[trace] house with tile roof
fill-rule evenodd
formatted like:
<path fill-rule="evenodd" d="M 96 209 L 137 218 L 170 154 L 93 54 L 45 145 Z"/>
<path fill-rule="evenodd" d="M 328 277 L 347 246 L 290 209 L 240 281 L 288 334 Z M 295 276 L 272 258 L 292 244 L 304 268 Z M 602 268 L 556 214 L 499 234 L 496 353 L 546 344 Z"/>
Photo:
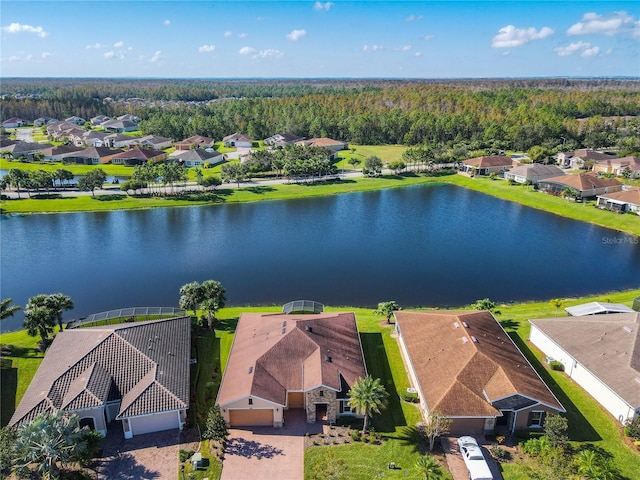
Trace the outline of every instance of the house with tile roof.
<path fill-rule="evenodd" d="M 640 158 L 635 156 L 628 156 L 626 157 L 609 159 L 596 162 L 593 167 L 593 171 L 599 173 L 610 173 L 619 176 L 623 176 L 628 175 L 629 178 L 640 178 Z"/>
<path fill-rule="evenodd" d="M 561 362 L 567 375 L 585 390 L 621 423 L 640 414 L 640 312 L 587 316 L 528 320 L 531 325 L 530 341 L 551 359 Z"/>
<path fill-rule="evenodd" d="M 486 176 L 492 173 L 502 173 L 514 166 L 520 164 L 509 157 L 510 156 L 501 155 L 493 155 L 489 156 L 483 156 L 470 159 L 461 162 L 459 169 L 459 173 L 474 176 Z"/>
<path fill-rule="evenodd" d="M 514 167 L 505 172 L 504 175 L 505 180 L 512 180 L 518 183 L 536 184 L 542 179 L 564 175 L 564 173 L 561 169 L 554 165 L 547 165 L 536 163 L 532 163 L 530 164 L 525 164 Z"/>
<path fill-rule="evenodd" d="M 90 165 L 96 165 L 110 162 L 112 157 L 124 151 L 120 149 L 112 149 L 105 147 L 90 147 L 83 150 L 65 156 L 63 160 L 66 163 L 72 163 Z"/>
<path fill-rule="evenodd" d="M 105 435 L 113 421 L 121 421 L 125 438 L 158 431 L 183 428 L 189 403 L 190 350 L 191 322 L 187 316 L 161 320 L 87 328 L 67 329 L 56 336 L 9 423 L 13 427 L 32 420 L 38 413 L 62 410 L 77 414 L 82 425 L 87 425 Z"/>
<path fill-rule="evenodd" d="M 546 415 L 564 412 L 564 408 L 490 312 L 486 311 L 394 311 L 400 349 L 412 386 L 418 392 L 420 409 L 425 418 L 431 412 L 437 412 L 450 418 L 452 422 L 450 429 L 452 434 L 486 434 L 498 432 L 512 433 L 520 429 L 541 430 Z"/>
<path fill-rule="evenodd" d="M 252 146 L 253 140 L 249 137 L 245 135 L 236 132 L 236 133 L 223 137 L 223 142 L 224 146 L 228 147 L 245 148 L 251 148 Z"/>
<path fill-rule="evenodd" d="M 17 117 L 13 117 L 11 118 L 6 120 L 2 122 L 2 126 L 5 128 L 17 128 L 23 126 L 28 125 L 28 121 L 24 119 Z"/>
<path fill-rule="evenodd" d="M 129 132 L 138 130 L 138 124 L 132 121 L 128 120 L 124 120 L 112 119 L 113 120 L 108 120 L 102 123 L 101 126 L 105 132 L 118 133 Z"/>
<path fill-rule="evenodd" d="M 596 151 L 589 149 L 580 149 L 572 152 L 561 152 L 556 155 L 558 165 L 562 168 L 579 169 L 586 168 L 588 164 L 617 158 L 615 156 L 606 154 L 602 152 Z"/>
<path fill-rule="evenodd" d="M 152 163 L 157 163 L 167 159 L 167 152 L 152 149 L 140 148 L 136 147 L 122 152 L 109 158 L 108 162 L 116 165 L 133 166 L 141 165 L 149 162 Z"/>
<path fill-rule="evenodd" d="M 595 197 L 599 195 L 622 191 L 623 186 L 618 180 L 609 178 L 601 177 L 595 172 L 589 172 L 585 173 L 564 175 L 544 179 L 538 182 L 538 190 L 554 195 L 562 195 L 566 189 L 574 191 L 577 198 L 582 199 Z"/>
<path fill-rule="evenodd" d="M 215 142 L 213 138 L 201 136 L 202 135 L 194 135 L 174 144 L 175 150 L 188 150 L 198 148 L 213 148 Z"/>
<path fill-rule="evenodd" d="M 139 142 L 140 146 L 148 148 L 153 148 L 158 150 L 162 150 L 171 147 L 173 140 L 170 138 L 152 135 L 147 135 L 139 138 Z"/>
<path fill-rule="evenodd" d="M 81 147 L 77 147 L 73 145 L 61 145 L 59 146 L 55 146 L 49 147 L 41 151 L 43 154 L 45 160 L 53 162 L 62 161 L 66 156 L 85 150 Z"/>
<path fill-rule="evenodd" d="M 285 133 L 280 133 L 267 138 L 264 141 L 265 144 L 270 146 L 277 147 L 283 147 L 286 145 L 293 144 L 300 141 L 304 140 L 303 138 L 296 135 Z"/>
<path fill-rule="evenodd" d="M 347 392 L 358 379 L 366 376 L 366 368 L 354 313 L 321 312 L 316 314 L 278 313 L 243 313 L 239 320 L 225 371 L 216 402 L 220 407 L 225 420 L 230 427 L 253 426 L 264 426 L 283 427 L 289 410 L 304 409 L 308 423 L 319 421 L 335 422 L 339 416 L 354 415 L 348 404 Z"/>
<path fill-rule="evenodd" d="M 617 212 L 623 212 L 634 213 L 640 216 L 640 188 L 631 188 L 631 189 L 600 195 L 597 196 L 597 207 Z"/>
<path fill-rule="evenodd" d="M 182 163 L 187 167 L 202 167 L 215 165 L 224 161 L 224 155 L 217 151 L 212 149 L 191 149 L 186 151 L 176 151 L 176 154 L 172 156 L 172 158 Z"/>

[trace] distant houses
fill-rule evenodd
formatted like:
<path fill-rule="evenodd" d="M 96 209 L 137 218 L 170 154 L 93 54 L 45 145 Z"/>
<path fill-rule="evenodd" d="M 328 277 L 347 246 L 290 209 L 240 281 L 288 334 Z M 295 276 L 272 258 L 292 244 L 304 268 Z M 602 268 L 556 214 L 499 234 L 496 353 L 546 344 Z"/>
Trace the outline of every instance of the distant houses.
<path fill-rule="evenodd" d="M 594 198 L 598 195 L 606 194 L 621 191 L 623 186 L 618 180 L 610 178 L 599 177 L 595 172 L 588 172 L 547 178 L 538 182 L 538 188 L 542 191 L 557 195 L 562 195 L 567 189 L 575 193 L 576 198 L 581 199 L 590 198 Z"/>
<path fill-rule="evenodd" d="M 537 163 L 530 164 L 525 164 L 514 167 L 503 173 L 505 180 L 511 180 L 518 183 L 525 184 L 537 184 L 543 179 L 564 175 L 564 173 L 561 169 L 554 165 L 545 165 Z"/>
<path fill-rule="evenodd" d="M 634 213 L 640 215 L 640 188 L 633 188 L 627 190 L 599 195 L 597 197 L 597 206 L 614 212 L 625 213 Z"/>
<path fill-rule="evenodd" d="M 228 147 L 245 148 L 251 148 L 253 144 L 253 140 L 249 137 L 245 135 L 238 133 L 234 133 L 223 138 L 223 142 L 224 146 Z"/>
<path fill-rule="evenodd" d="M 490 156 L 483 156 L 470 159 L 461 162 L 459 169 L 460 173 L 473 176 L 487 176 L 493 173 L 500 174 L 505 172 L 510 168 L 517 164 L 510 157 L 501 155 L 492 155 Z"/>

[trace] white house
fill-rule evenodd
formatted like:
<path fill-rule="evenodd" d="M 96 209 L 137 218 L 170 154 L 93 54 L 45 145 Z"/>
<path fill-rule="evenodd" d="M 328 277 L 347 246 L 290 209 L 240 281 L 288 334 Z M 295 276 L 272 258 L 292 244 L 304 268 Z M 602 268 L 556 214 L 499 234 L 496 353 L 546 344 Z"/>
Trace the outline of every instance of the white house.
<path fill-rule="evenodd" d="M 617 314 L 554 318 L 529 320 L 531 326 L 530 341 L 547 356 L 548 361 L 555 360 L 563 364 L 565 373 L 584 389 L 621 423 L 636 416 L 640 411 L 640 312 Z"/>

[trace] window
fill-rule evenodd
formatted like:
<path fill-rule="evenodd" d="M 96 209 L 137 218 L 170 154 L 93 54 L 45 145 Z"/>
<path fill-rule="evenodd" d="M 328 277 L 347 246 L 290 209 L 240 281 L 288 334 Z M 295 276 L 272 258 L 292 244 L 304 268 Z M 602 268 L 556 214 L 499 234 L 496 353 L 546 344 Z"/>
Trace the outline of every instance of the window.
<path fill-rule="evenodd" d="M 529 427 L 532 428 L 541 428 L 544 420 L 545 411 L 532 411 L 529 415 Z"/>
<path fill-rule="evenodd" d="M 319 391 L 319 396 L 322 397 L 324 396 L 324 391 L 322 390 Z"/>
<path fill-rule="evenodd" d="M 253 399 L 251 398 L 248 399 L 248 404 L 251 405 L 253 405 Z"/>

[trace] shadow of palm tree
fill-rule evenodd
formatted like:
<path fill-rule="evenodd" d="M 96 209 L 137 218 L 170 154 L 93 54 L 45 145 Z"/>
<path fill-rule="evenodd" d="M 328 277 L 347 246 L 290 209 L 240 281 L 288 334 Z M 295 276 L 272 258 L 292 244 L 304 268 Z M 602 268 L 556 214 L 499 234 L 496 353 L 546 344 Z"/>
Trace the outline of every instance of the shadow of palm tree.
<path fill-rule="evenodd" d="M 521 323 L 512 319 L 503 319 L 499 321 L 499 322 L 505 330 L 509 329 L 512 330 L 516 330 L 519 326 L 520 324 Z"/>

